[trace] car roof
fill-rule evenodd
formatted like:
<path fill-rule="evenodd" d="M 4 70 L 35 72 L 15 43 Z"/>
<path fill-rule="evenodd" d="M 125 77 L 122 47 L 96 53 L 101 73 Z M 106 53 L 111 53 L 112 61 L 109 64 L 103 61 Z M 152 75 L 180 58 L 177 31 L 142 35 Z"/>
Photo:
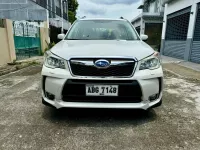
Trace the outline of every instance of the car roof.
<path fill-rule="evenodd" d="M 104 18 L 83 18 L 78 20 L 102 20 L 115 21 L 128 21 L 125 19 L 118 19 Z"/>

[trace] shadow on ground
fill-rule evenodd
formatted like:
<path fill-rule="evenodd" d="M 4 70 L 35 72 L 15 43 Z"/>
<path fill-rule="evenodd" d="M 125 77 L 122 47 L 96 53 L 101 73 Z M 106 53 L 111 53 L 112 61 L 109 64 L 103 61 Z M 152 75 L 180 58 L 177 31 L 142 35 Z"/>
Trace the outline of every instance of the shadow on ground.
<path fill-rule="evenodd" d="M 44 119 L 48 120 L 53 123 L 60 124 L 66 123 L 70 126 L 86 126 L 91 127 L 95 126 L 108 127 L 115 127 L 113 126 L 119 127 L 128 126 L 132 125 L 135 126 L 148 123 L 153 121 L 157 119 L 157 117 L 156 113 L 153 109 L 148 111 L 140 110 L 134 110 L 114 109 L 65 109 L 57 110 L 52 108 L 46 107 L 45 106 L 42 116 Z"/>

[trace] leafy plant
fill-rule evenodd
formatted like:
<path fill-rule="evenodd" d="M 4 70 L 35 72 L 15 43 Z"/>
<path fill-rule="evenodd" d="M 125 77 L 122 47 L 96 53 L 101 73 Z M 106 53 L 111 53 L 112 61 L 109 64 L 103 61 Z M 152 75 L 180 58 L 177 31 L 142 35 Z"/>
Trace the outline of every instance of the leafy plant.
<path fill-rule="evenodd" d="M 69 22 L 73 23 L 77 18 L 76 17 L 76 11 L 79 5 L 77 0 L 68 0 L 68 7 L 69 9 L 68 14 L 69 18 Z"/>
<path fill-rule="evenodd" d="M 47 45 L 48 45 L 47 49 L 46 47 L 44 51 L 46 51 L 50 49 L 57 44 L 54 43 L 56 42 L 49 43 L 48 44 L 46 40 Z"/>
<path fill-rule="evenodd" d="M 69 21 L 70 22 L 72 23 L 77 19 L 75 15 L 72 11 L 68 11 Z"/>
<path fill-rule="evenodd" d="M 43 56 L 45 52 L 49 50 L 54 46 L 56 45 L 55 42 L 49 43 L 48 44 L 46 40 L 47 46 L 48 47 L 43 50 L 45 51 L 42 51 L 40 55 Z"/>
<path fill-rule="evenodd" d="M 17 63 L 15 58 L 12 62 L 6 64 L 11 65 L 16 65 Z"/>
<path fill-rule="evenodd" d="M 50 42 L 50 47 L 51 49 L 54 45 L 55 47 L 55 42 L 51 43 Z"/>

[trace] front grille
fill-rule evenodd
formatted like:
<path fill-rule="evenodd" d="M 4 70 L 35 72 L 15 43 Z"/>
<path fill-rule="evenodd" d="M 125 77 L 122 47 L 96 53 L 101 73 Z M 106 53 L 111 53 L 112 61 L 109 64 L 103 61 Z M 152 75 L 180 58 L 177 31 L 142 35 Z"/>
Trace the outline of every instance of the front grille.
<path fill-rule="evenodd" d="M 124 81 L 122 80 L 118 81 L 112 80 L 81 80 L 75 79 L 77 80 L 72 79 L 74 80 L 67 80 L 63 88 L 62 95 L 62 100 L 68 102 L 94 102 L 113 103 L 138 103 L 142 101 L 141 96 L 142 98 L 142 94 L 141 89 L 139 83 L 135 80 L 128 80 Z M 111 96 L 107 97 L 97 96 L 86 96 L 86 89 L 85 91 L 86 84 L 91 84 L 91 83 L 95 85 L 101 84 L 102 86 L 103 84 L 110 85 L 116 85 L 116 83 L 119 87 L 119 92 L 117 97 L 113 97 Z"/>
<path fill-rule="evenodd" d="M 111 65 L 107 68 L 97 68 L 94 64 L 94 62 L 98 59 L 72 59 L 71 61 L 70 59 L 70 64 L 71 70 L 73 75 L 80 76 L 87 76 L 104 77 L 128 77 L 132 75 L 134 70 L 135 65 L 135 61 L 131 59 L 105 59 L 110 62 Z M 76 61 L 85 62 L 83 63 L 75 63 L 72 61 Z M 114 64 L 114 62 L 118 62 L 118 64 Z"/>

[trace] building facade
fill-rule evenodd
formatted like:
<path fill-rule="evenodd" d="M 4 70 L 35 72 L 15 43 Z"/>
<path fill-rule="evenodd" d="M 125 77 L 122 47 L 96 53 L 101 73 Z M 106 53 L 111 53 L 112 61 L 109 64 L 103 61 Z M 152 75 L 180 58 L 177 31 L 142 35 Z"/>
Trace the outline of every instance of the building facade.
<path fill-rule="evenodd" d="M 147 43 L 154 47 L 160 47 L 162 28 L 162 24 L 164 12 L 164 7 L 162 6 L 163 0 L 143 0 L 142 4 L 137 8 L 142 10 L 142 13 L 131 21 L 133 25 L 136 29 L 139 34 L 145 34 L 149 36 Z"/>
<path fill-rule="evenodd" d="M 40 21 L 47 20 L 47 16 L 46 11 L 43 7 L 41 7 L 33 2 L 34 1 L 24 0 L 0 0 L 0 18 L 4 19 L 17 20 L 31 20 L 31 21 L 35 20 Z"/>
<path fill-rule="evenodd" d="M 161 53 L 164 55 L 181 59 L 197 63 L 200 63 L 200 0 L 166 0 L 165 2 L 164 0 L 165 9 L 163 25 L 162 38 L 161 49 Z"/>
<path fill-rule="evenodd" d="M 68 30 L 70 26 L 70 23 L 68 22 L 67 3 L 62 0 L 0 0 L 0 18 L 3 19 L 17 20 L 38 21 L 45 21 L 49 22 L 49 24 L 55 27 L 60 28 L 62 27 L 62 16 L 64 17 L 63 22 L 64 22 L 63 26 L 65 30 Z"/>
<path fill-rule="evenodd" d="M 4 42 L 0 44 L 5 48 L 0 49 L 0 57 L 1 59 L 0 64 L 4 64 L 12 61 L 16 59 L 17 60 L 29 58 L 35 56 L 41 55 L 47 49 L 50 42 L 57 42 L 57 34 L 61 33 L 63 30 L 67 31 L 71 25 L 68 21 L 68 15 L 67 3 L 63 0 L 0 0 L 0 33 L 1 31 L 0 41 Z M 12 51 L 13 57 L 9 56 L 10 52 Z M 8 59 L 1 58 L 4 57 Z"/>

